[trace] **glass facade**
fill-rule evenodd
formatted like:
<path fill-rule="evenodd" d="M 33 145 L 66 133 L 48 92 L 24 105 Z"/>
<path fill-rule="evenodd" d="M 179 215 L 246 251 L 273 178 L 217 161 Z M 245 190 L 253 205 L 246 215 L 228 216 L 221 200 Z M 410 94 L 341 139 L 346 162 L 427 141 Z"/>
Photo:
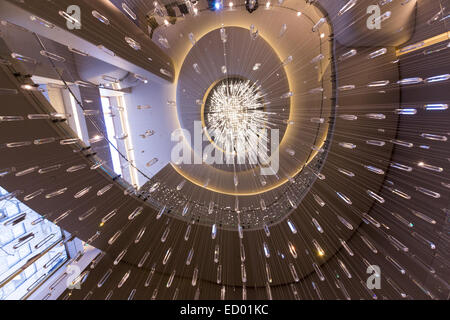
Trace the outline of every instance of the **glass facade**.
<path fill-rule="evenodd" d="M 67 261 L 69 256 L 63 240 L 63 233 L 60 228 L 37 213 L 16 198 L 16 194 L 10 193 L 0 186 L 0 300 L 15 300 L 24 298 L 47 279 L 57 269 Z"/>

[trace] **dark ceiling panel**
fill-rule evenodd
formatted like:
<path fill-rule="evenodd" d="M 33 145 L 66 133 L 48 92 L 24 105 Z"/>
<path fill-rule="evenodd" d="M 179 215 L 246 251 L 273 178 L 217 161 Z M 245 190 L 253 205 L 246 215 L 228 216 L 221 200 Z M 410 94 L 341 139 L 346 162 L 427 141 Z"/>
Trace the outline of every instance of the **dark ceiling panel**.
<path fill-rule="evenodd" d="M 173 64 L 170 58 L 138 27 L 132 22 L 118 9 L 111 4 L 104 1 L 88 1 L 80 0 L 76 2 L 68 0 L 50 1 L 44 7 L 40 1 L 29 1 L 22 3 L 11 0 L 12 4 L 19 6 L 33 14 L 54 24 L 63 29 L 66 29 L 66 20 L 57 12 L 61 11 L 65 12 L 68 7 L 75 4 L 80 7 L 82 23 L 81 29 L 72 30 L 73 33 L 82 38 L 97 46 L 102 45 L 111 50 L 118 56 L 154 74 L 159 77 L 172 82 L 173 78 L 165 75 L 160 72 L 161 67 L 167 70 L 173 75 L 174 73 Z M 109 25 L 100 22 L 91 14 L 94 9 L 109 19 Z M 125 37 L 129 37 L 138 42 L 141 46 L 141 50 L 133 50 L 125 41 Z"/>

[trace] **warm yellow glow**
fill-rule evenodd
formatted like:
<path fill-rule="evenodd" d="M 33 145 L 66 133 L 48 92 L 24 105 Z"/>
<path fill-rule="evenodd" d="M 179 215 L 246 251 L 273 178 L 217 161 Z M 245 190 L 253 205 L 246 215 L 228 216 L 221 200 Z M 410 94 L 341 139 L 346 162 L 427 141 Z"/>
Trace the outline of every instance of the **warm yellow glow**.
<path fill-rule="evenodd" d="M 237 192 L 227 191 L 220 189 L 208 186 L 205 187 L 203 182 L 189 175 L 180 169 L 175 165 L 171 163 L 172 167 L 182 176 L 194 184 L 202 188 L 215 192 L 227 195 L 238 196 L 251 196 L 261 194 L 275 189 L 283 185 L 289 181 L 289 178 L 281 179 L 279 183 L 275 184 L 263 189 L 253 192 Z M 319 151 L 314 151 L 311 155 L 310 159 L 306 163 L 305 165 L 309 164 L 315 157 Z M 304 167 L 302 165 L 297 171 L 290 175 L 290 176 L 294 177 L 302 171 Z M 326 141 L 323 139 L 321 144 L 318 149 L 322 148 Z"/>
<path fill-rule="evenodd" d="M 406 46 L 407 47 L 400 48 L 396 50 L 396 55 L 399 56 L 416 51 L 417 50 L 422 49 L 429 46 L 445 41 L 447 41 L 450 37 L 450 31 L 443 33 L 414 44 Z"/>
<path fill-rule="evenodd" d="M 227 195 L 240 196 L 249 196 L 261 194 L 275 189 L 283 185 L 289 181 L 289 178 L 280 179 L 278 183 L 253 192 L 243 192 L 229 191 L 210 186 L 204 186 L 204 182 L 190 175 L 175 165 L 171 163 L 172 167 L 183 177 L 199 187 L 215 192 Z M 207 26 L 200 31 L 196 31 L 195 34 L 197 41 L 210 32 L 218 29 L 222 27 L 238 27 L 248 29 L 250 23 L 248 20 L 234 21 L 225 19 L 219 23 L 222 25 L 211 24 Z M 186 45 L 182 50 L 181 58 L 174 61 L 175 76 L 174 83 L 178 83 L 178 79 L 182 65 L 192 47 L 191 45 Z M 269 44 L 274 51 L 280 61 L 284 61 L 285 57 L 279 52 L 280 48 L 267 38 L 260 32 L 259 36 Z M 317 151 L 313 151 L 310 158 L 303 165 L 299 165 L 298 169 L 292 173 L 289 173 L 288 176 L 294 177 L 300 173 L 306 165 L 310 163 L 314 159 L 318 152 Z M 288 121 L 294 121 L 294 106 L 299 104 L 295 95 L 291 97 L 290 108 L 290 113 Z M 292 81 L 295 77 L 292 69 L 287 66 L 285 68 L 289 88 L 293 88 Z M 292 131 L 292 126 L 288 126 L 279 147 L 279 151 L 283 148 L 283 144 L 287 139 Z M 328 128 L 326 129 L 320 140 L 320 145 L 316 145 L 320 149 L 324 144 L 327 136 Z M 181 127 L 180 119 L 178 117 L 178 113 L 175 114 L 179 127 Z M 302 12 L 297 12 L 297 16 L 301 16 Z M 194 8 L 194 13 L 197 14 L 196 8 Z"/>

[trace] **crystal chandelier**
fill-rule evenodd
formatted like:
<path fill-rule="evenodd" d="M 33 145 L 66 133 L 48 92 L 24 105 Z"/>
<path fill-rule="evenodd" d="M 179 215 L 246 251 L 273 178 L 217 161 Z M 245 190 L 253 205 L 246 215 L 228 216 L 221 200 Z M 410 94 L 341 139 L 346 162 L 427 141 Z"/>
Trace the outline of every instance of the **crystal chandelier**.
<path fill-rule="evenodd" d="M 252 146 L 251 142 L 258 141 L 260 131 L 267 126 L 269 113 L 264 110 L 265 103 L 259 86 L 252 84 L 249 80 L 233 79 L 227 79 L 216 85 L 210 95 L 208 101 L 208 107 L 206 116 L 208 133 L 212 136 L 216 146 L 228 153 L 235 154 L 238 149 L 243 146 Z"/>

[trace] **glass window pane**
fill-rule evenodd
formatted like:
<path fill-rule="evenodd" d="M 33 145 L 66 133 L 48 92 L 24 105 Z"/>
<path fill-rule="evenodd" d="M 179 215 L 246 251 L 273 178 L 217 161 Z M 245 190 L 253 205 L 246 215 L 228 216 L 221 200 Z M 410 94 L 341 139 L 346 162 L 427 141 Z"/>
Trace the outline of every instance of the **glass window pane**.
<path fill-rule="evenodd" d="M 4 281 L 14 275 L 14 278 L 5 284 L 0 291 L 0 300 L 9 299 L 21 299 L 34 288 L 50 276 L 54 271 L 68 260 L 68 254 L 65 246 L 62 241 L 62 232 L 60 228 L 48 220 L 44 220 L 38 224 L 34 225 L 31 223 L 41 217 L 40 215 L 14 197 L 4 197 L 5 200 L 0 201 L 0 210 L 3 214 L 3 223 L 0 223 L 0 282 Z M 51 249 L 34 263 L 24 268 L 30 257 L 49 249 Z M 26 213 L 25 219 L 14 225 L 5 222 L 23 212 Z M 47 242 L 41 246 L 36 246 L 50 235 L 55 235 Z M 0 196 L 4 196 L 10 193 L 0 186 Z M 19 241 L 26 235 L 30 235 L 31 240 Z"/>

